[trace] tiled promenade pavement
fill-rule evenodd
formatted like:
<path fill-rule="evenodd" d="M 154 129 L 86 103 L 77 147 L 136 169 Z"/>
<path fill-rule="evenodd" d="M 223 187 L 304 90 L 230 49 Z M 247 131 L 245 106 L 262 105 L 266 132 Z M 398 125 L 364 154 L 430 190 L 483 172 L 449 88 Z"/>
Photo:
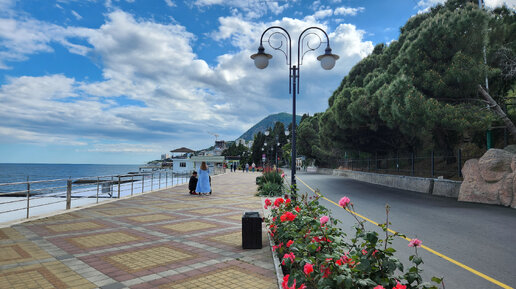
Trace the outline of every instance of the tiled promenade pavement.
<path fill-rule="evenodd" d="M 263 250 L 243 250 L 241 246 L 241 219 L 244 211 L 258 211 L 262 214 L 260 198 L 253 196 L 256 190 L 255 179 L 258 174 L 237 172 L 213 177 L 213 196 L 188 196 L 187 184 L 134 197 L 20 224 L 7 228 L 0 229 L 0 288 L 182 288 L 277 288 L 274 266 L 266 235 L 263 229 Z"/>

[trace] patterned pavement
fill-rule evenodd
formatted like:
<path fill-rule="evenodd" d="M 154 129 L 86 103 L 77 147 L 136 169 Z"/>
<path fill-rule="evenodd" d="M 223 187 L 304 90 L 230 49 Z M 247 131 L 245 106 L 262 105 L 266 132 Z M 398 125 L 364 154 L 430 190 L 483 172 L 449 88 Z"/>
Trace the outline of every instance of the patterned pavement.
<path fill-rule="evenodd" d="M 63 214 L 36 220 L 0 229 L 0 288 L 174 288 L 178 289 L 197 288 L 278 288 L 273 262 L 265 230 L 261 230 L 263 249 L 242 250 L 241 218 L 245 211 L 259 211 L 263 216 L 260 198 L 254 196 L 256 190 L 255 179 L 258 174 L 237 172 L 213 177 L 213 196 L 188 196 L 187 184 Z"/>

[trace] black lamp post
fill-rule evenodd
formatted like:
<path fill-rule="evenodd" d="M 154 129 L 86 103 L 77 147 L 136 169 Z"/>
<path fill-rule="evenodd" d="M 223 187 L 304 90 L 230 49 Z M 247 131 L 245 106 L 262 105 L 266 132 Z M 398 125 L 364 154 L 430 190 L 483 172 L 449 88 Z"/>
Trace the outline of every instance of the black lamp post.
<path fill-rule="evenodd" d="M 325 53 L 316 58 L 321 62 L 322 69 L 330 70 L 335 66 L 335 62 L 339 59 L 338 55 L 332 54 L 328 35 L 324 30 L 318 27 L 310 27 L 305 29 L 299 36 L 297 50 L 297 65 L 292 65 L 292 46 L 290 34 L 283 28 L 279 26 L 271 26 L 264 31 L 260 39 L 260 44 L 258 49 L 258 53 L 252 55 L 251 57 L 254 61 L 256 68 L 263 69 L 268 66 L 269 59 L 273 56 L 266 53 L 263 44 L 264 35 L 270 30 L 277 30 L 270 34 L 266 41 L 272 49 L 282 51 L 286 57 L 287 64 L 289 67 L 289 93 L 293 94 L 292 125 L 292 149 L 291 172 L 291 183 L 294 189 L 292 198 L 295 200 L 296 196 L 295 190 L 296 184 L 295 176 L 296 170 L 296 92 L 299 93 L 299 83 L 300 67 L 304 56 L 307 52 L 316 50 L 320 47 L 322 43 L 327 43 Z M 271 43 L 271 38 L 276 35 L 281 37 L 287 42 L 288 48 L 283 46 L 283 41 L 280 41 L 278 46 Z M 318 45 L 312 47 L 306 38 L 311 35 L 317 37 L 319 41 Z M 322 32 L 327 40 L 324 42 L 319 33 L 313 32 L 305 33 L 310 30 Z M 306 43 L 306 48 L 303 47 Z"/>

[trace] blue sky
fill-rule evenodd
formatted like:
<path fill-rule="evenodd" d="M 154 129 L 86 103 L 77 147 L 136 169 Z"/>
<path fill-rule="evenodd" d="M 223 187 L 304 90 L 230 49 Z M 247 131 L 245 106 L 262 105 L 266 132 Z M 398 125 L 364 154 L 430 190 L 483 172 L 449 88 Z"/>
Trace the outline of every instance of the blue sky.
<path fill-rule="evenodd" d="M 290 31 L 295 47 L 300 32 L 310 26 L 321 27 L 328 33 L 333 52 L 341 57 L 332 71 L 323 70 L 316 59 L 323 49 L 305 55 L 301 71 L 301 90 L 297 100 L 297 114 L 321 112 L 327 108 L 327 100 L 353 65 L 368 55 L 376 44 L 390 42 L 398 37 L 399 29 L 410 17 L 444 0 L 338 0 L 316 1 L 287 0 L 87 0 L 0 0 L 0 149 L 0 162 L 51 163 L 88 163 L 137 164 L 159 158 L 161 154 L 182 146 L 198 149 L 206 148 L 214 142 L 213 132 L 225 140 L 234 140 L 254 124 L 271 113 L 291 112 L 291 97 L 288 93 L 288 67 L 282 54 L 265 49 L 274 56 L 266 70 L 257 70 L 249 56 L 256 52 L 261 34 L 268 26 L 279 25 Z M 491 7 L 502 4 L 501 0 L 485 1 Z M 514 8 L 516 0 L 506 0 L 506 4 Z"/>

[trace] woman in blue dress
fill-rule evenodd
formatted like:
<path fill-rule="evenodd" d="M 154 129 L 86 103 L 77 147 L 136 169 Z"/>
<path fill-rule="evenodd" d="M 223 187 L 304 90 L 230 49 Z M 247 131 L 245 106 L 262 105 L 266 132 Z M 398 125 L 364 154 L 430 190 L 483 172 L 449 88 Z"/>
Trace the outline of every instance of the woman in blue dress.
<path fill-rule="evenodd" d="M 198 180 L 196 188 L 196 192 L 200 195 L 204 195 L 211 194 L 209 170 L 206 164 L 206 162 L 202 162 L 200 168 L 198 172 Z"/>

